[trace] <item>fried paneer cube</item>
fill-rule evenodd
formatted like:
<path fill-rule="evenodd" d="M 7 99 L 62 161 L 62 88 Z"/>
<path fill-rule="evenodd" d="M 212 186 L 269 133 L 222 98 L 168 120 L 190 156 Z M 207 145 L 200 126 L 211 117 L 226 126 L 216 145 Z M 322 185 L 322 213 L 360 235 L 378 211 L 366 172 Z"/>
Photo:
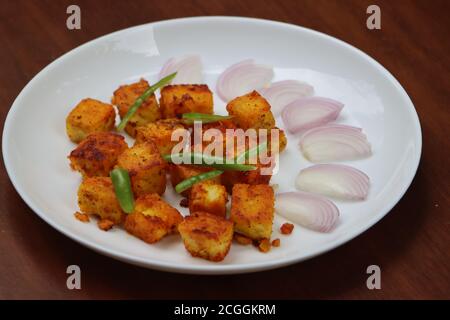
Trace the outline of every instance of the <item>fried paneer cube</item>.
<path fill-rule="evenodd" d="M 185 164 L 178 165 L 172 164 L 169 168 L 170 175 L 172 186 L 175 188 L 176 185 L 182 181 L 196 175 L 213 170 L 210 168 L 192 165 L 183 165 Z M 214 178 L 203 181 L 205 183 L 221 184 L 221 177 L 219 176 L 214 177 Z M 182 195 L 187 196 L 189 195 L 191 188 L 181 193 Z"/>
<path fill-rule="evenodd" d="M 139 107 L 132 117 L 128 121 L 125 127 L 125 130 L 130 136 L 135 137 L 137 128 L 160 119 L 161 115 L 157 100 L 154 94 L 145 100 L 143 104 Z M 138 82 L 121 86 L 115 91 L 111 102 L 118 107 L 120 117 L 123 118 L 131 106 L 133 105 L 137 98 L 143 94 L 145 90 L 149 88 L 149 84 L 146 80 L 142 79 Z"/>
<path fill-rule="evenodd" d="M 231 212 L 230 219 L 234 224 L 234 228 L 235 232 L 242 234 L 254 240 L 270 239 L 272 232 L 272 227 L 274 216 L 274 193 L 272 187 L 267 185 L 259 185 L 237 184 L 232 188 Z"/>
<path fill-rule="evenodd" d="M 80 172 L 83 177 L 102 176 L 109 176 L 110 171 L 113 169 L 117 162 L 118 156 L 128 147 L 123 136 L 110 132 L 97 132 L 89 135 L 70 153 L 69 158 L 72 168 Z"/>
<path fill-rule="evenodd" d="M 223 217 L 227 216 L 226 215 L 226 204 L 228 196 L 225 187 L 221 185 L 201 182 L 193 185 L 190 192 L 189 199 L 189 209 L 191 214 L 195 212 L 200 211 L 206 212 Z"/>
<path fill-rule="evenodd" d="M 198 257 L 212 261 L 222 261 L 229 251 L 233 237 L 233 223 L 230 221 L 216 215 L 204 212 L 196 212 L 186 217 L 179 225 L 178 229 L 187 250 L 193 257 Z"/>
<path fill-rule="evenodd" d="M 126 216 L 124 227 L 131 234 L 148 243 L 155 243 L 167 235 L 176 232 L 178 224 L 183 220 L 183 218 L 179 211 L 174 208 L 167 203 L 157 194 L 153 193 L 142 196 L 136 200 L 134 212 Z"/>
<path fill-rule="evenodd" d="M 84 139 L 90 134 L 96 132 L 104 132 L 111 131 L 114 129 L 116 113 L 113 106 L 94 99 L 87 98 L 78 103 L 75 107 L 69 114 L 66 119 L 66 132 L 71 141 L 78 143 Z"/>
<path fill-rule="evenodd" d="M 180 118 L 182 114 L 194 112 L 198 113 L 213 114 L 213 96 L 207 85 L 166 85 L 161 91 L 160 103 L 162 115 L 165 118 Z"/>
<path fill-rule="evenodd" d="M 144 126 L 138 127 L 136 131 L 136 137 L 135 144 L 142 143 L 151 140 L 155 143 L 159 150 L 162 155 L 170 154 L 174 146 L 179 143 L 179 140 L 172 141 L 172 134 L 177 130 L 185 130 L 184 126 L 181 124 L 180 120 L 176 119 L 163 119 L 153 123 L 150 123 Z"/>
<path fill-rule="evenodd" d="M 275 121 L 272 113 L 270 104 L 256 91 L 252 91 L 252 92 L 234 99 L 229 102 L 226 107 L 229 114 L 233 116 L 233 120 L 238 127 L 246 130 L 250 128 L 257 129 L 265 128 L 266 129 L 272 129 L 275 125 Z"/>
<path fill-rule="evenodd" d="M 125 215 L 121 208 L 116 196 L 111 178 L 107 177 L 89 177 L 83 180 L 78 190 L 78 204 L 81 211 L 85 214 L 91 214 L 99 216 L 103 220 L 107 220 L 111 221 L 115 224 L 119 224 L 123 222 Z"/>
<path fill-rule="evenodd" d="M 156 145 L 150 141 L 136 145 L 126 150 L 118 157 L 117 166 L 128 171 L 130 176 L 133 192 L 136 197 L 151 193 L 163 194 L 166 187 L 166 163 L 162 158 Z"/>

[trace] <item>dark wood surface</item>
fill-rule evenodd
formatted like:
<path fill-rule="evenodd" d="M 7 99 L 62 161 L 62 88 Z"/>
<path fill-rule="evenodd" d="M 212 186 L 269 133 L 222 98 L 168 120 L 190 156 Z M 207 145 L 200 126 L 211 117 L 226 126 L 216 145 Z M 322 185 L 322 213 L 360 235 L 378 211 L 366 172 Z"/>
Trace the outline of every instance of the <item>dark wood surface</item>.
<path fill-rule="evenodd" d="M 164 273 L 131 266 L 100 255 L 70 240 L 46 224 L 25 205 L 10 182 L 2 161 L 0 172 L 0 298 L 66 299 L 127 298 L 202 298 L 339 298 L 350 299 L 369 298 L 380 299 L 403 298 L 409 299 L 450 298 L 450 201 L 449 197 L 450 121 L 450 58 L 449 23 L 450 1 L 404 1 L 287 0 L 265 1 L 226 0 L 140 1 L 2 1 L 0 7 L 0 106 L 1 128 L 12 102 L 29 80 L 46 65 L 67 51 L 87 41 L 111 32 L 142 23 L 187 16 L 216 15 L 248 16 L 289 22 L 324 32 L 350 43 L 372 56 L 392 72 L 412 98 L 420 117 L 423 133 L 423 152 L 420 166 L 411 188 L 388 216 L 365 233 L 336 250 L 308 261 L 273 271 L 233 276 L 198 276 Z M 67 6 L 73 3 L 80 5 L 82 12 L 82 30 L 70 32 L 65 26 Z M 367 5 L 377 3 L 382 11 L 382 30 L 370 31 L 365 27 Z M 66 267 L 71 264 L 81 265 L 82 273 L 82 290 L 66 289 Z M 368 290 L 366 286 L 366 267 L 372 264 L 380 265 L 382 272 L 382 290 Z"/>

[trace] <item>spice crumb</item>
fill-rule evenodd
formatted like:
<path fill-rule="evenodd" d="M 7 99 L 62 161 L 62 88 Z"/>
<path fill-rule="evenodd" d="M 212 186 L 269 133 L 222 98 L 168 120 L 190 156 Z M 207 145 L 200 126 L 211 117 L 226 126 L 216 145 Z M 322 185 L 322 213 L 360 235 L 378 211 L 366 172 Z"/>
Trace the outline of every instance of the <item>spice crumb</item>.
<path fill-rule="evenodd" d="M 280 228 L 281 233 L 285 235 L 287 235 L 291 234 L 294 228 L 294 225 L 290 223 L 284 223 Z"/>
<path fill-rule="evenodd" d="M 79 212 L 75 212 L 74 215 L 76 219 L 82 222 L 86 222 L 85 223 L 90 221 L 89 216 L 87 214 Z"/>
<path fill-rule="evenodd" d="M 279 247 L 280 245 L 280 239 L 276 238 L 278 239 L 274 239 L 271 244 L 273 247 Z"/>
<path fill-rule="evenodd" d="M 102 219 L 98 221 L 98 226 L 101 230 L 106 231 L 110 230 L 114 225 L 114 222 L 110 220 L 106 219 Z"/>
<path fill-rule="evenodd" d="M 258 248 L 261 252 L 266 253 L 269 251 L 270 251 L 271 245 L 270 241 L 268 239 L 264 239 L 259 242 Z"/>

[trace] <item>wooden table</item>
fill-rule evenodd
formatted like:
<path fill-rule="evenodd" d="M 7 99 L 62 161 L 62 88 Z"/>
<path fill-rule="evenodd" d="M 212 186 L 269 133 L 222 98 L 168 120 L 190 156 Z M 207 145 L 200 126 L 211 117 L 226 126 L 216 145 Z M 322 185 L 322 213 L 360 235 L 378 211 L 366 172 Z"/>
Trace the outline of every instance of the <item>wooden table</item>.
<path fill-rule="evenodd" d="M 133 298 L 201 298 L 316 298 L 335 299 L 450 298 L 450 175 L 448 162 L 450 158 L 450 80 L 449 1 L 381 1 L 287 0 L 261 1 L 232 0 L 96 1 L 51 1 L 2 1 L 0 8 L 0 108 L 1 126 L 14 99 L 33 76 L 54 59 L 76 46 L 102 35 L 134 25 L 177 17 L 211 15 L 249 16 L 288 22 L 321 31 L 343 40 L 363 50 L 384 65 L 402 84 L 414 102 L 421 121 L 423 133 L 423 152 L 421 164 L 411 187 L 404 197 L 382 221 L 360 236 L 334 251 L 302 263 L 271 271 L 244 275 L 211 277 L 171 274 L 134 267 L 100 255 L 70 240 L 46 224 L 26 206 L 10 183 L 2 161 L 0 171 L 0 298 L 54 298 L 58 299 Z M 79 4 L 82 12 L 82 30 L 70 31 L 66 28 L 66 7 L 73 3 Z M 374 3 L 381 7 L 383 29 L 371 31 L 366 28 L 366 7 Z M 80 265 L 82 272 L 82 290 L 66 289 L 66 267 L 72 264 Z M 382 269 L 381 290 L 368 290 L 366 286 L 366 267 L 374 263 Z"/>

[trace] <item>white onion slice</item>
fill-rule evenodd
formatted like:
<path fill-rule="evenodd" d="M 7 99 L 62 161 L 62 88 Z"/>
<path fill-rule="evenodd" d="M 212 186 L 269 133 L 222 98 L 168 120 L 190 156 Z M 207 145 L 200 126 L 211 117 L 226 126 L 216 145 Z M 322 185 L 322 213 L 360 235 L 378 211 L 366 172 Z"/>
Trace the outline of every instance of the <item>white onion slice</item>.
<path fill-rule="evenodd" d="M 177 71 L 177 74 L 171 83 L 174 84 L 199 84 L 203 83 L 202 69 L 203 69 L 202 63 L 201 59 L 199 55 L 186 55 L 184 56 L 171 58 L 165 63 L 159 75 L 159 79 L 160 79 L 173 73 Z"/>
<path fill-rule="evenodd" d="M 317 127 L 307 130 L 302 136 L 300 140 L 300 148 L 304 156 L 311 162 L 320 162 L 339 161 L 360 159 L 371 155 L 371 147 L 365 135 L 360 128 L 344 125 L 332 124 Z"/>
<path fill-rule="evenodd" d="M 308 129 L 326 124 L 337 119 L 344 105 L 337 101 L 331 99 L 319 97 L 310 97 L 308 98 L 304 98 L 298 99 L 292 102 L 285 107 L 282 112 L 282 118 L 288 130 L 292 133 L 297 133 Z"/>
<path fill-rule="evenodd" d="M 360 170 L 346 165 L 332 164 L 317 164 L 302 170 L 297 176 L 295 184 L 297 189 L 303 191 L 321 194 L 327 196 L 339 199 L 350 200 L 362 200 L 366 199 L 368 193 L 370 181 L 368 176 Z"/>
<path fill-rule="evenodd" d="M 219 96 L 225 103 L 237 97 L 243 95 L 252 91 L 257 90 L 269 85 L 274 75 L 272 67 L 260 64 L 256 64 L 254 60 L 248 59 L 235 64 L 229 67 L 218 77 L 216 90 Z"/>
<path fill-rule="evenodd" d="M 283 108 L 292 102 L 298 99 L 312 96 L 314 93 L 314 88 L 307 83 L 299 81 L 293 80 L 286 80 L 272 83 L 270 87 L 259 90 L 259 93 L 268 101 L 271 106 L 271 110 L 274 115 L 277 116 L 282 112 Z"/>
<path fill-rule="evenodd" d="M 285 218 L 293 222 L 315 231 L 322 232 L 330 232 L 336 224 L 339 218 L 339 210 L 331 201 L 324 197 L 304 192 L 285 192 L 277 195 L 275 205 L 276 212 Z"/>

